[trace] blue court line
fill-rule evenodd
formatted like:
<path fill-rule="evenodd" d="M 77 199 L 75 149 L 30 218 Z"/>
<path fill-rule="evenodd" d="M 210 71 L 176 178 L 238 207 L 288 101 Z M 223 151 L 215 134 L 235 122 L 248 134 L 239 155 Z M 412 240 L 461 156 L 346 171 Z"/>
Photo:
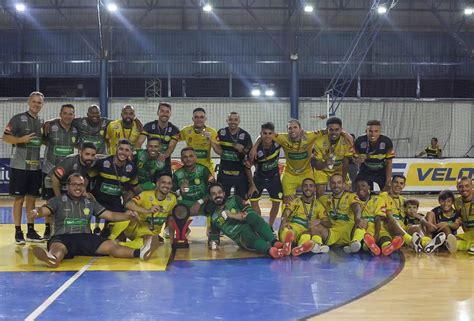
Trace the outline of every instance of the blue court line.
<path fill-rule="evenodd" d="M 348 256 L 339 249 L 328 254 L 278 260 L 264 258 L 242 259 L 232 259 L 209 261 L 175 261 L 167 272 L 105 272 L 89 271 L 84 274 L 61 295 L 38 319 L 47 321 L 63 319 L 100 320 L 205 320 L 211 319 L 260 321 L 265 320 L 292 320 L 304 318 L 330 310 L 356 299 L 376 289 L 398 274 L 403 266 L 403 258 L 398 254 L 388 257 L 373 257 L 365 253 Z M 11 300 L 10 304 L 16 304 L 25 299 L 24 290 L 21 296 Z M 40 280 L 36 280 L 38 284 L 47 284 Z"/>

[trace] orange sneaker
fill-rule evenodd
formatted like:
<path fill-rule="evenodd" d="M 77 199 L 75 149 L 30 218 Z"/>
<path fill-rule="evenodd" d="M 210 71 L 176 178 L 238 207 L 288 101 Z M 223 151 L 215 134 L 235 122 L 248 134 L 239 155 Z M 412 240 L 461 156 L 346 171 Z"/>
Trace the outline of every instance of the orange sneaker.
<path fill-rule="evenodd" d="M 292 243 L 294 239 L 294 235 L 292 231 L 288 231 L 286 234 L 285 239 L 282 241 L 284 242 L 283 251 L 284 255 L 287 256 L 291 254 L 292 247 Z"/>
<path fill-rule="evenodd" d="M 315 244 L 314 241 L 310 240 L 307 241 L 301 245 L 294 248 L 293 248 L 291 252 L 293 256 L 298 256 L 304 253 L 310 252 L 313 248 Z"/>
<path fill-rule="evenodd" d="M 381 254 L 381 251 L 379 247 L 376 243 L 375 239 L 371 234 L 367 233 L 365 233 L 364 238 L 363 237 L 364 242 L 374 256 L 377 256 Z"/>
<path fill-rule="evenodd" d="M 383 255 L 387 256 L 398 250 L 403 246 L 404 242 L 403 238 L 399 237 L 401 236 L 397 236 L 393 238 L 391 243 L 383 248 L 382 251 Z"/>
<path fill-rule="evenodd" d="M 280 241 L 276 241 L 273 243 L 273 247 L 275 247 L 279 249 L 283 248 L 284 246 L 284 244 Z"/>
<path fill-rule="evenodd" d="M 275 247 L 271 247 L 268 253 L 272 258 L 276 259 L 281 258 L 285 256 L 284 254 L 284 250 L 283 249 L 279 249 Z"/>

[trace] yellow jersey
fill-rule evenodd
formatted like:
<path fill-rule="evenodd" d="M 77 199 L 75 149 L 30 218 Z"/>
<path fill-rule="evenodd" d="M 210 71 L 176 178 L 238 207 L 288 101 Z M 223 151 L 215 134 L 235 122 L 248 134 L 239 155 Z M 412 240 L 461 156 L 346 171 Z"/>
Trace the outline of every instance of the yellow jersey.
<path fill-rule="evenodd" d="M 175 195 L 171 193 L 167 194 L 164 200 L 158 200 L 154 189 L 149 191 L 144 191 L 137 195 L 132 198 L 132 201 L 137 205 L 146 209 L 148 209 L 154 206 L 159 206 L 160 208 L 157 212 L 151 213 L 139 213 L 140 221 L 144 221 L 150 226 L 154 225 L 154 230 L 161 230 L 162 225 L 163 225 L 171 214 L 173 209 L 177 203 L 177 200 Z"/>
<path fill-rule="evenodd" d="M 364 201 L 360 200 L 362 212 L 361 214 L 362 218 L 366 219 L 369 223 L 374 223 L 375 221 L 375 217 L 377 216 L 386 217 L 386 204 L 385 199 L 379 196 L 370 196 L 368 200 L 364 202 Z"/>
<path fill-rule="evenodd" d="M 279 144 L 283 148 L 286 160 L 286 163 L 284 171 L 289 173 L 293 175 L 297 175 L 312 169 L 310 164 L 311 160 L 313 146 L 317 138 L 323 136 L 322 132 L 305 132 L 301 138 L 298 142 L 292 142 L 289 138 L 289 134 L 285 133 L 275 135 L 274 141 Z"/>
<path fill-rule="evenodd" d="M 355 215 L 351 207 L 355 203 L 360 204 L 360 200 L 355 193 L 348 192 L 344 192 L 340 198 L 336 198 L 332 195 L 324 195 L 319 198 L 319 201 L 325 209 L 333 227 L 342 226 L 353 225 L 355 221 Z"/>
<path fill-rule="evenodd" d="M 129 129 L 124 128 L 121 119 L 112 121 L 108 124 L 105 135 L 105 139 L 107 143 L 108 149 L 108 153 L 111 155 L 115 155 L 118 142 L 122 139 L 126 139 L 130 141 L 133 145 L 136 141 L 142 131 L 143 127 L 140 122 L 135 119 L 132 124 L 132 127 Z"/>
<path fill-rule="evenodd" d="M 463 228 L 466 228 L 465 233 L 469 232 L 474 231 L 474 196 L 471 201 L 467 202 L 463 201 L 461 196 L 457 196 L 455 200 L 455 209 L 461 213 L 461 217 L 463 222 Z"/>
<path fill-rule="evenodd" d="M 354 152 L 353 147 L 351 142 L 341 135 L 335 145 L 331 145 L 328 134 L 324 134 L 324 135 L 316 139 L 314 144 L 316 152 L 315 155 L 316 160 L 321 161 L 326 161 L 330 156 L 334 157 L 335 161 L 333 169 L 325 168 L 324 167 L 323 171 L 331 174 L 336 172 L 338 173 L 342 173 L 342 162 L 344 158 L 348 158 L 353 156 Z"/>
<path fill-rule="evenodd" d="M 188 125 L 181 129 L 180 134 L 180 140 L 185 141 L 187 146 L 194 148 L 197 158 L 197 163 L 207 167 L 211 173 L 214 173 L 214 165 L 211 159 L 211 144 L 209 140 L 200 132 L 196 131 L 193 125 Z M 216 140 L 217 135 L 217 131 L 213 128 L 209 127 L 205 127 L 205 131 L 211 132 L 211 139 Z"/>
<path fill-rule="evenodd" d="M 401 222 L 405 222 L 405 217 L 406 215 L 403 204 L 404 206 L 405 198 L 402 196 L 394 197 L 389 194 L 388 192 L 383 192 L 378 196 L 384 199 L 386 204 L 386 209 L 387 211 L 391 211 L 392 215 L 397 221 Z"/>
<path fill-rule="evenodd" d="M 304 226 L 305 228 L 309 228 L 309 221 L 312 219 L 320 219 L 326 217 L 324 208 L 322 206 L 317 200 L 315 196 L 311 203 L 307 203 L 302 200 L 301 197 L 297 197 L 296 199 L 292 200 L 289 204 L 285 206 L 284 210 L 289 210 L 290 212 L 288 219 L 288 222 L 298 224 Z"/>

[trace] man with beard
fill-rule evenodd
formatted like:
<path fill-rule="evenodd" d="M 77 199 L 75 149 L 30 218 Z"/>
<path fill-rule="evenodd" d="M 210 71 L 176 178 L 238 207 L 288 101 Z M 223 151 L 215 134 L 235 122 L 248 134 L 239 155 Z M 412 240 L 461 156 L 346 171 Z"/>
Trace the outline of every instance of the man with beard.
<path fill-rule="evenodd" d="M 161 148 L 160 139 L 155 137 L 150 137 L 147 141 L 146 149 L 140 149 L 136 150 L 133 157 L 133 161 L 137 167 L 137 171 L 138 183 L 141 190 L 154 190 L 156 186 L 155 183 L 160 175 L 163 173 L 166 173 L 166 166 L 165 161 L 160 159 L 161 154 L 160 152 Z"/>
<path fill-rule="evenodd" d="M 367 122 L 366 135 L 358 137 L 354 143 L 355 152 L 354 157 L 354 161 L 360 166 L 358 175 L 356 180 L 366 180 L 373 191 L 374 188 L 373 182 L 378 184 L 380 190 L 388 191 L 390 188 L 390 184 L 392 177 L 392 161 L 395 156 L 392 140 L 388 137 L 381 134 L 381 122 L 377 120 L 371 120 Z"/>
<path fill-rule="evenodd" d="M 40 196 L 40 191 L 42 179 L 40 156 L 40 150 L 42 142 L 42 121 L 38 116 L 44 104 L 44 97 L 42 93 L 38 92 L 32 92 L 28 99 L 28 110 L 12 117 L 5 128 L 3 137 L 3 141 L 12 145 L 12 153 L 10 161 L 10 171 L 9 194 L 14 197 L 13 210 L 13 217 L 15 228 L 15 243 L 23 246 L 26 242 L 21 228 L 21 224 L 23 203 L 25 203 L 27 213 L 35 207 L 36 198 Z M 43 240 L 34 229 L 34 219 L 27 218 L 27 229 L 26 241 L 33 242 L 42 242 Z"/>
<path fill-rule="evenodd" d="M 464 251 L 468 250 L 469 254 L 474 254 L 474 209 L 473 202 L 474 204 L 473 190 L 472 179 L 469 177 L 463 177 L 458 180 L 457 185 L 457 189 L 460 195 L 455 199 L 455 209 L 461 213 L 462 225 L 464 233 L 458 235 L 457 250 Z"/>
<path fill-rule="evenodd" d="M 206 213 L 211 216 L 212 223 L 223 232 L 223 234 L 230 238 L 242 248 L 266 255 L 276 259 L 284 256 L 283 243 L 277 240 L 273 234 L 269 225 L 257 214 L 253 210 L 249 205 L 244 204 L 243 200 L 237 195 L 226 197 L 224 187 L 218 183 L 210 184 L 209 190 L 210 200 L 206 207 Z"/>
<path fill-rule="evenodd" d="M 107 126 L 105 137 L 106 142 L 109 155 L 115 155 L 116 153 L 117 145 L 120 140 L 125 139 L 129 141 L 133 146 L 142 132 L 143 128 L 142 124 L 135 116 L 135 110 L 133 106 L 129 105 L 125 105 L 122 109 L 121 114 L 121 119 L 110 122 Z"/>
<path fill-rule="evenodd" d="M 107 126 L 110 121 L 106 118 L 100 116 L 100 108 L 96 105 L 91 105 L 88 109 L 87 113 L 87 117 L 77 118 L 73 119 L 72 125 L 77 129 L 78 133 L 78 145 L 80 146 L 84 143 L 88 142 L 94 144 L 96 148 L 98 154 L 106 154 L 105 134 Z"/>
<path fill-rule="evenodd" d="M 316 191 L 318 198 L 324 194 L 330 176 L 336 173 L 341 174 L 347 182 L 347 178 L 349 169 L 349 162 L 353 155 L 353 150 L 352 141 L 342 136 L 342 120 L 336 117 L 333 117 L 328 119 L 326 123 L 328 133 L 316 139 L 315 144 L 314 142 L 316 152 L 315 155 L 316 162 L 315 181 L 317 185 L 317 189 Z"/>
<path fill-rule="evenodd" d="M 96 155 L 96 146 L 91 142 L 86 142 L 82 144 L 78 154 L 74 155 L 70 155 L 63 159 L 50 173 L 52 188 L 55 196 L 59 196 L 67 191 L 67 180 L 70 175 L 74 173 L 79 173 L 86 181 L 86 191 L 89 186 L 89 180 L 88 173 L 94 164 Z"/>
<path fill-rule="evenodd" d="M 127 140 L 123 139 L 118 142 L 115 155 L 109 156 L 105 158 L 97 160 L 89 175 L 94 179 L 92 193 L 98 202 L 108 210 L 116 212 L 125 212 L 124 205 L 133 194 L 127 192 L 132 191 L 137 182 L 136 171 L 136 167 L 134 163 L 130 161 L 132 153 L 132 144 Z M 103 236 L 108 236 L 108 231 L 106 228 Z M 97 233 L 97 224 L 94 233 Z"/>
<path fill-rule="evenodd" d="M 146 138 L 159 138 L 161 145 L 159 160 L 164 161 L 166 165 L 164 171 L 170 175 L 172 175 L 171 162 L 171 156 L 174 151 L 179 139 L 179 128 L 170 122 L 169 121 L 171 114 L 171 106 L 169 103 L 161 102 L 158 107 L 157 116 L 158 114 L 158 119 L 154 121 L 145 124 L 143 131 L 140 135 L 135 144 L 135 147 L 140 148 Z"/>
<path fill-rule="evenodd" d="M 33 247 L 33 253 L 36 258 L 43 262 L 49 267 L 57 268 L 62 260 L 72 258 L 76 255 L 87 256 L 109 255 L 119 258 L 140 258 L 144 260 L 150 259 L 153 252 L 158 247 L 158 240 L 152 237 L 148 237 L 141 249 L 136 250 L 118 245 L 114 241 L 92 234 L 90 230 L 90 220 L 92 216 L 103 218 L 112 221 L 126 221 L 138 218 L 134 212 L 118 213 L 107 210 L 95 201 L 84 197 L 85 187 L 85 180 L 80 174 L 74 173 L 69 177 L 67 194 L 55 197 L 49 200 L 47 204 L 28 213 L 30 219 L 41 217 L 52 216 L 54 220 L 54 229 L 52 237 L 48 244 L 48 250 L 41 247 Z"/>
<path fill-rule="evenodd" d="M 217 181 L 223 185 L 225 190 L 226 195 L 230 195 L 232 187 L 234 187 L 234 194 L 246 200 L 256 189 L 252 175 L 251 170 L 244 165 L 245 157 L 252 146 L 252 142 L 250 134 L 239 127 L 240 121 L 240 115 L 236 112 L 231 112 L 227 117 L 227 121 L 228 127 L 220 129 L 218 132 L 217 140 L 211 140 L 212 149 L 221 157 L 219 171 Z"/>

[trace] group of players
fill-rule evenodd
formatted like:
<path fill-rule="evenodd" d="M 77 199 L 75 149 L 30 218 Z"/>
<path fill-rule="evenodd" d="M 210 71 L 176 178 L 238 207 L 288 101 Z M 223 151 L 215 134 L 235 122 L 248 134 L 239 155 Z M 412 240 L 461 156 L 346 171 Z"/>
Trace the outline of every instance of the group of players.
<path fill-rule="evenodd" d="M 406 244 L 418 252 L 431 253 L 443 245 L 451 252 L 458 250 L 474 251 L 470 246 L 474 239 L 474 215 L 471 178 L 460 178 L 457 185 L 460 196 L 456 197 L 448 190 L 439 195 L 440 206 L 424 215 L 418 213 L 418 201 L 400 196 L 405 184 L 405 177 L 392 174 L 392 160 L 395 155 L 392 141 L 381 133 L 381 123 L 375 120 L 367 122 L 366 134 L 355 139 L 343 129 L 341 120 L 335 117 L 327 119 L 325 131 L 304 131 L 297 119 L 291 119 L 287 124 L 287 133 L 276 133 L 272 122 L 262 123 L 260 135 L 253 144 L 250 134 L 240 127 L 240 115 L 232 111 L 227 117 L 227 127 L 216 130 L 206 125 L 206 111 L 202 108 L 193 109 L 192 124 L 180 129 L 170 122 L 172 109 L 169 103 L 159 103 L 157 119 L 143 125 L 135 116 L 134 106 L 123 106 L 120 119 L 111 121 L 100 116 L 100 108 L 94 104 L 88 108 L 87 117 L 75 118 L 74 106 L 69 104 L 60 107 L 59 118 L 44 122 L 38 117 L 45 100 L 40 92 L 32 92 L 28 100 L 28 110 L 13 117 L 5 128 L 3 139 L 14 147 L 11 158 L 10 193 L 15 198 L 13 208 L 16 244 L 25 244 L 21 223 L 22 206 L 25 201 L 27 217 L 26 241 L 41 242 L 48 239 L 48 248 L 34 247 L 33 254 L 51 267 L 56 267 L 65 258 L 71 258 L 75 255 L 110 255 L 116 257 L 139 257 L 147 261 L 163 240 L 160 234 L 163 229 L 174 237 L 171 212 L 177 204 L 185 204 L 193 215 L 208 216 L 208 240 L 210 249 L 218 249 L 221 232 L 242 247 L 277 259 L 291 254 L 297 256 L 307 252 L 326 253 L 331 245 L 342 246 L 347 254 L 363 249 L 375 255 L 389 255 Z M 272 205 L 268 224 L 261 216 L 259 201 L 264 189 L 269 193 Z M 172 171 L 171 156 L 180 140 L 188 145 L 180 151 L 182 167 Z M 45 216 L 45 233 L 42 238 L 34 229 L 34 219 Z M 277 237 L 272 229 L 282 201 L 282 217 Z M 90 225 L 92 216 L 107 221 L 101 232 L 97 222 L 93 234 Z M 211 158 L 211 149 L 220 157 L 217 178 Z M 348 177 L 351 163 L 359 168 L 352 186 Z M 48 203 L 35 209 L 35 200 L 41 194 Z M 279 160 L 282 149 L 286 162 L 280 178 Z M 40 164 L 40 146 L 46 145 L 44 161 Z M 382 192 L 378 195 L 371 194 L 375 182 Z M 461 225 L 464 233 L 455 235 Z M 295 196 L 300 187 L 303 195 Z M 329 183 L 330 193 L 324 194 Z"/>

